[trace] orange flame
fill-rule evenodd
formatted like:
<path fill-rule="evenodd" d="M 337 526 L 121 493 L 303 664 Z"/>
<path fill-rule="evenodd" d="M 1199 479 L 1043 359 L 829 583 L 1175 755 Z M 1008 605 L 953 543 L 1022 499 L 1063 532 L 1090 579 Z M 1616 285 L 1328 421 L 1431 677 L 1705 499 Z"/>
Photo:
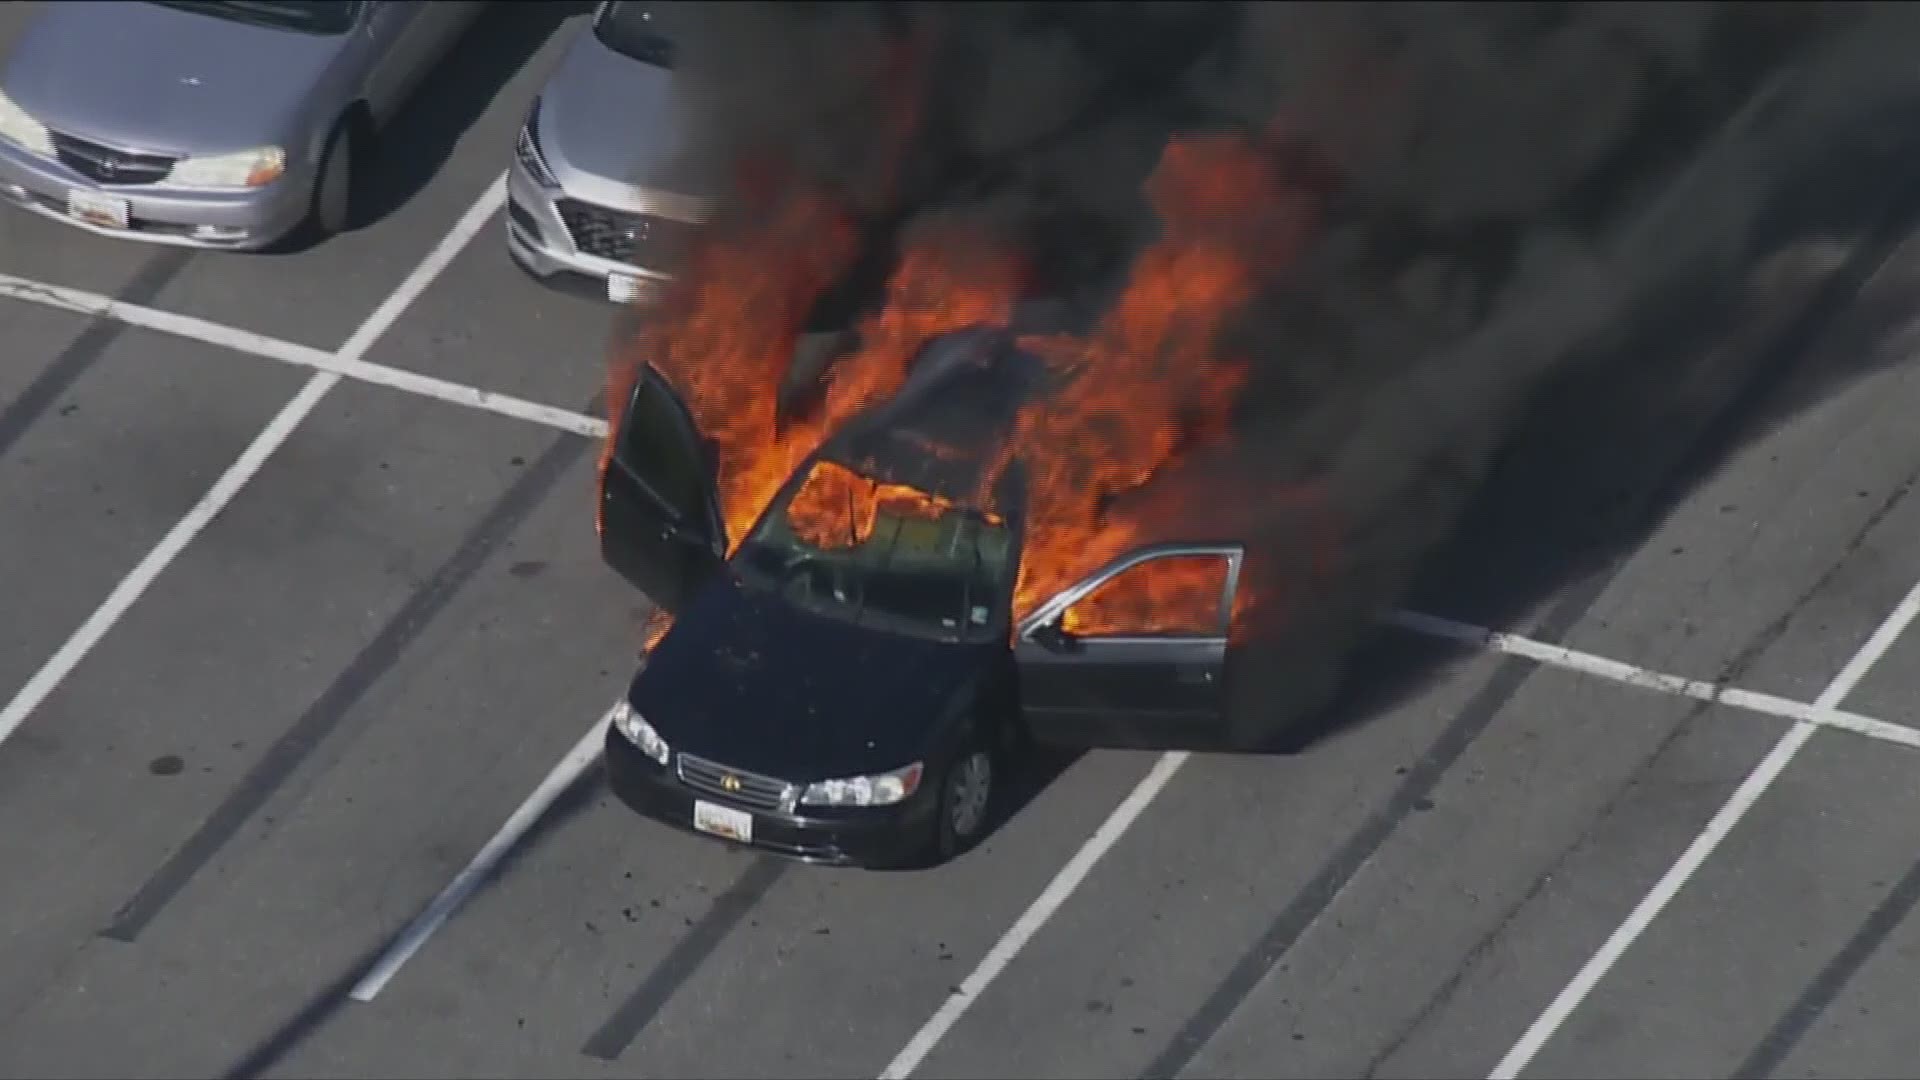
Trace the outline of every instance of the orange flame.
<path fill-rule="evenodd" d="M 1106 633 L 1211 635 L 1223 631 L 1220 607 L 1227 580 L 1227 564 L 1216 557 L 1184 555 L 1139 564 L 1115 577 L 1067 609 L 1061 627 L 1073 634 L 1094 635 Z"/>
<path fill-rule="evenodd" d="M 1014 450 L 1027 461 L 1031 474 L 1029 521 L 1015 600 L 1016 613 L 1023 613 L 1143 540 L 1143 522 L 1116 519 L 1104 511 L 1110 500 L 1148 483 L 1190 446 L 1224 435 L 1237 394 L 1248 376 L 1244 362 L 1218 356 L 1219 336 L 1233 314 L 1251 298 L 1263 274 L 1283 265 L 1297 247 L 1307 220 L 1302 207 L 1255 149 L 1237 138 L 1176 139 L 1167 147 L 1147 189 L 1164 228 L 1160 239 L 1137 257 L 1123 293 L 1089 340 L 1052 337 L 1025 342 L 1051 364 L 1079 372 L 1063 390 L 1024 415 Z M 1203 623 L 1217 612 L 1219 593 L 1192 575 L 1212 573 L 1219 560 L 1165 561 L 1144 565 L 1134 576 L 1167 609 L 1204 602 L 1209 606 L 1169 619 Z"/>
<path fill-rule="evenodd" d="M 1240 359 L 1220 355 L 1222 332 L 1267 276 L 1287 266 L 1311 219 L 1304 196 L 1284 185 L 1268 159 L 1244 139 L 1213 137 L 1171 141 L 1147 187 L 1163 235 L 1136 258 L 1121 296 L 1091 335 L 1030 337 L 1021 342 L 1067 378 L 1062 389 L 1024 410 L 1008 452 L 1029 468 L 1028 521 L 1014 604 L 1016 618 L 1143 539 L 1148 523 L 1109 514 L 1110 501 L 1146 484 L 1190 449 L 1223 436 L 1248 369 Z M 917 349 L 934 336 L 980 322 L 1006 325 L 1024 268 L 1004 251 L 951 222 L 916 235 L 898 263 L 883 310 L 863 323 L 861 347 L 831 368 L 819 407 L 784 424 L 776 422 L 776 402 L 808 309 L 856 254 L 856 231 L 829 199 L 806 193 L 787 196 L 755 221 L 713 229 L 657 321 L 611 379 L 620 403 L 642 357 L 673 384 L 718 450 L 718 492 L 731 550 L 800 460 L 843 420 L 897 390 Z M 1073 615 L 1072 627 L 1176 628 L 1218 624 L 1222 566 L 1217 559 L 1152 562 L 1114 582 Z M 848 493 L 865 486 L 853 505 L 868 524 L 880 503 L 911 504 L 917 493 L 881 491 L 824 473 L 794 512 L 818 538 L 846 537 Z"/>
<path fill-rule="evenodd" d="M 815 464 L 786 507 L 787 526 L 806 543 L 823 550 L 850 547 L 873 532 L 878 517 L 883 514 L 893 518 L 933 522 L 955 509 L 953 501 L 905 485 L 874 482 L 834 462 L 822 461 Z"/>

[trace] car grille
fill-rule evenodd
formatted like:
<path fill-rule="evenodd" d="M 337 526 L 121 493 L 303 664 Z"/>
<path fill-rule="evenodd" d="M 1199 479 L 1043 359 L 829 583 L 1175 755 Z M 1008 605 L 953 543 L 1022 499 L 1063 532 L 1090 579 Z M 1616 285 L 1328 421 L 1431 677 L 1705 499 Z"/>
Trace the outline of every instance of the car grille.
<path fill-rule="evenodd" d="M 177 159 L 171 156 L 129 153 L 59 132 L 51 132 L 51 136 L 59 161 L 91 180 L 105 184 L 136 185 L 157 183 L 167 177 Z"/>
<path fill-rule="evenodd" d="M 560 199 L 557 209 L 577 249 L 582 253 L 634 266 L 672 270 L 689 247 L 696 225 L 657 215 L 622 211 L 572 199 Z"/>
<path fill-rule="evenodd" d="M 778 779 L 734 769 L 683 752 L 678 757 L 678 776 L 690 787 L 757 810 L 768 811 L 784 811 L 792 786 Z M 732 778 L 738 786 L 729 786 L 726 778 Z"/>

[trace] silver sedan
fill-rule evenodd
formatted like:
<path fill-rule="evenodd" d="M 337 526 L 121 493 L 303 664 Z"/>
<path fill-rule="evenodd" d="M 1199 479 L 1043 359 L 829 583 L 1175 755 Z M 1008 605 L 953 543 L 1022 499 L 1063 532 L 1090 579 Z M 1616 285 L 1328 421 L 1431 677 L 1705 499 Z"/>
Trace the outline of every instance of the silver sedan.
<path fill-rule="evenodd" d="M 353 221 L 351 178 L 369 137 L 386 124 L 484 6 L 455 0 L 171 0 L 54 0 L 43 7 L 0 71 L 0 197 L 36 213 L 101 234 L 182 246 L 252 250 L 273 247 L 310 224 L 324 235 L 342 231 Z"/>
<path fill-rule="evenodd" d="M 508 186 L 507 247 L 514 260 L 539 281 L 572 291 L 583 285 L 619 303 L 652 303 L 687 249 L 694 231 L 712 212 L 707 192 L 660 185 L 653 177 L 684 148 L 681 111 L 674 94 L 675 44 L 657 24 L 652 4 L 623 1 L 599 4 L 590 24 L 571 41 L 532 105 L 517 140 Z"/>

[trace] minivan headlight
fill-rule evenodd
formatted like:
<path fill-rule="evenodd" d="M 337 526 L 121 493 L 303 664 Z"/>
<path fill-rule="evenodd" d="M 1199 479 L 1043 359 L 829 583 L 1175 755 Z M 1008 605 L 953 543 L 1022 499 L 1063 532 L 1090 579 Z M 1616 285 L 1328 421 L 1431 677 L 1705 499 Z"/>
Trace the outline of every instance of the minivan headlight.
<path fill-rule="evenodd" d="M 0 138 L 18 145 L 32 153 L 45 157 L 53 157 L 56 152 L 48 129 L 0 91 Z"/>
<path fill-rule="evenodd" d="M 640 713 L 623 700 L 615 708 L 613 714 L 613 725 L 625 738 L 658 764 L 666 766 L 670 755 L 670 747 Z"/>
<path fill-rule="evenodd" d="M 883 806 L 897 803 L 912 795 L 918 789 L 923 773 L 923 763 L 916 762 L 901 768 L 884 773 L 819 781 L 809 784 L 799 800 L 801 805 L 818 806 Z"/>
<path fill-rule="evenodd" d="M 185 187 L 221 189 L 241 189 L 262 187 L 284 175 L 286 163 L 285 152 L 279 147 L 268 146 L 224 154 L 183 158 L 174 163 L 167 179 L 170 183 Z"/>

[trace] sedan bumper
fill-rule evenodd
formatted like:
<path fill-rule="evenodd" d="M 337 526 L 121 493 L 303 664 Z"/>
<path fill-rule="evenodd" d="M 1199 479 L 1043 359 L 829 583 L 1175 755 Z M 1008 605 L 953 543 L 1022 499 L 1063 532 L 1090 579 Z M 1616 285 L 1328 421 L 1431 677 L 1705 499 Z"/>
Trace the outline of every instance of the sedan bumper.
<path fill-rule="evenodd" d="M 522 270 L 538 281 L 556 290 L 606 302 L 649 304 L 657 300 L 672 277 L 665 269 L 617 261 L 581 251 L 560 212 L 559 201 L 567 196 L 562 191 L 537 184 L 517 159 L 509 169 L 506 237 L 509 253 Z"/>
<path fill-rule="evenodd" d="M 309 184 L 296 172 L 262 188 L 229 192 L 204 192 L 145 185 L 101 185 L 55 160 L 39 157 L 12 143 L 0 142 L 0 198 L 41 216 L 100 235 L 152 243 L 204 249 L 256 250 L 270 246 L 296 229 L 309 211 Z M 105 209 L 124 210 L 124 225 L 82 219 L 69 211 L 75 193 Z"/>
<path fill-rule="evenodd" d="M 803 862 L 869 868 L 890 868 L 912 863 L 927 847 L 932 834 L 933 810 L 929 792 L 925 791 L 893 807 L 844 809 L 814 817 L 751 810 L 752 832 L 747 847 Z M 699 800 L 728 805 L 684 784 L 672 771 L 649 759 L 609 724 L 606 735 L 605 760 L 610 787 L 625 804 L 645 817 L 707 837 L 695 824 L 695 803 Z"/>

